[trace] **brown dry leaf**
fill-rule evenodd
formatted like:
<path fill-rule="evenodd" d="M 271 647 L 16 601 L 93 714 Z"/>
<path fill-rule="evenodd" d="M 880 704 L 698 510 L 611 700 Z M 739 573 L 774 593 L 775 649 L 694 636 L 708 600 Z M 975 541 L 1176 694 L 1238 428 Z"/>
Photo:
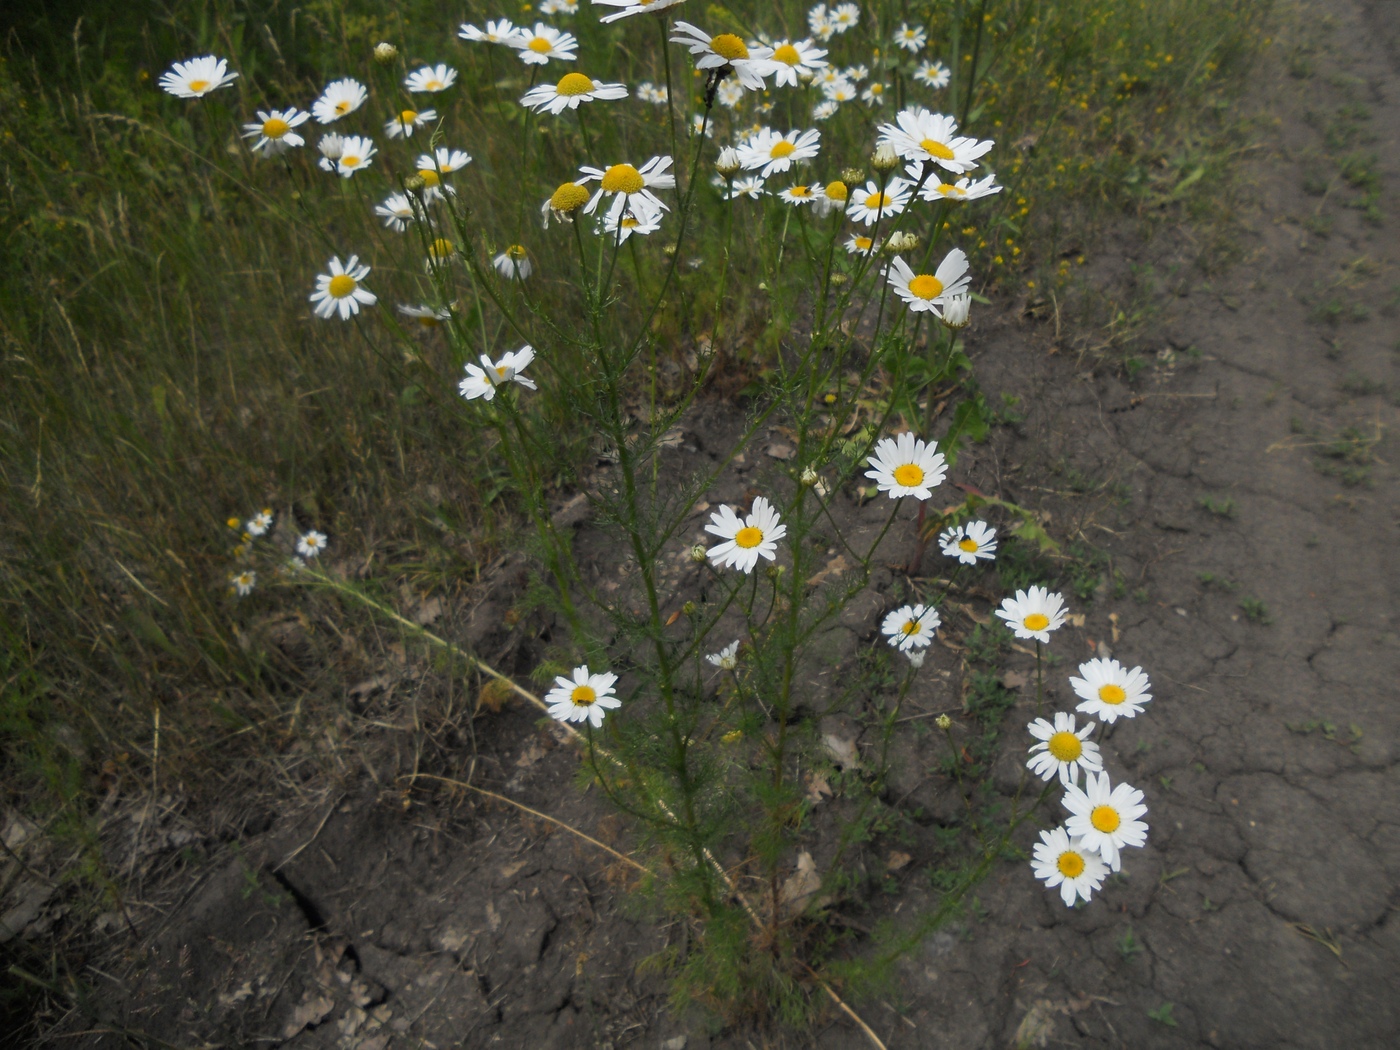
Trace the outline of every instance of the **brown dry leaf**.
<path fill-rule="evenodd" d="M 779 895 L 780 909 L 786 914 L 795 914 L 801 911 L 821 886 L 821 879 L 816 870 L 814 861 L 810 853 L 803 851 L 797 856 L 797 868 L 793 875 L 783 882 Z"/>
<path fill-rule="evenodd" d="M 311 999 L 308 992 L 308 998 L 295 1008 L 283 1029 L 283 1039 L 291 1039 L 308 1026 L 321 1023 L 334 1009 L 335 1003 L 331 997 L 323 995 Z"/>
<path fill-rule="evenodd" d="M 1028 684 L 1029 679 L 1027 675 L 1023 673 L 1014 671 L 1006 671 L 1001 678 L 1001 683 L 1006 689 L 1017 690 L 1022 688 Z"/>
<path fill-rule="evenodd" d="M 443 613 L 443 602 L 438 596 L 422 600 L 412 614 L 413 621 L 420 626 L 428 626 L 440 619 Z"/>
<path fill-rule="evenodd" d="M 855 741 L 841 737 L 834 733 L 826 733 L 823 738 L 823 743 L 833 760 L 844 769 L 859 769 L 861 764 Z"/>
<path fill-rule="evenodd" d="M 825 567 L 807 580 L 807 584 L 811 586 L 817 586 L 823 583 L 828 579 L 840 576 L 849 566 L 843 555 L 839 554 L 826 563 Z"/>
<path fill-rule="evenodd" d="M 483 684 L 479 692 L 477 704 L 477 710 L 485 709 L 493 713 L 498 713 L 503 708 L 513 692 L 511 686 L 505 681 L 495 678 L 488 678 Z"/>
<path fill-rule="evenodd" d="M 892 851 L 886 859 L 886 866 L 887 870 L 892 872 L 900 870 L 905 867 L 911 862 L 912 858 L 910 854 L 897 851 Z"/>
<path fill-rule="evenodd" d="M 770 457 L 780 460 L 789 460 L 793 458 L 795 454 L 795 450 L 792 446 L 782 442 L 775 441 L 769 444 L 765 450 L 766 454 Z"/>
<path fill-rule="evenodd" d="M 1071 626 L 1078 628 L 1082 628 L 1085 624 L 1086 619 L 1085 614 L 1067 614 L 1066 619 Z"/>
<path fill-rule="evenodd" d="M 828 781 L 823 775 L 816 773 L 810 773 L 807 779 L 807 788 L 806 797 L 814 804 L 820 803 L 825 797 L 833 797 L 834 793 Z"/>
<path fill-rule="evenodd" d="M 1114 612 L 1109 614 L 1109 618 L 1111 630 L 1111 640 L 1115 645 L 1119 641 L 1120 635 L 1120 630 L 1118 625 L 1119 617 L 1118 613 Z"/>
<path fill-rule="evenodd" d="M 526 866 L 527 860 L 521 860 L 502 866 L 500 870 L 500 875 L 503 880 L 508 880 L 516 874 Z"/>
<path fill-rule="evenodd" d="M 516 761 L 516 766 L 522 768 L 528 768 L 537 762 L 544 754 L 544 749 L 540 746 L 538 742 L 531 742 L 525 749 Z"/>

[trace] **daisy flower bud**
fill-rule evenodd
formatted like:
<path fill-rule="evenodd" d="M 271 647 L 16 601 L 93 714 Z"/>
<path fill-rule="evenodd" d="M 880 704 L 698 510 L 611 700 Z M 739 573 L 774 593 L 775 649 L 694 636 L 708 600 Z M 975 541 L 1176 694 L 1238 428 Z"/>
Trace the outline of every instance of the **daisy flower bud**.
<path fill-rule="evenodd" d="M 896 232 L 890 236 L 884 247 L 886 251 L 894 253 L 913 250 L 919 246 L 919 239 L 917 235 L 907 232 Z"/>
<path fill-rule="evenodd" d="M 715 163 L 715 170 L 726 179 L 731 177 L 740 170 L 741 165 L 737 150 L 730 145 L 722 149 Z"/>
<path fill-rule="evenodd" d="M 927 654 L 925 650 L 919 649 L 914 649 L 906 652 L 906 655 L 912 667 L 916 669 L 921 668 L 925 660 Z"/>
<path fill-rule="evenodd" d="M 800 477 L 801 484 L 808 487 L 816 485 L 819 481 L 819 476 L 813 467 L 807 466 L 803 471 Z"/>
<path fill-rule="evenodd" d="M 864 173 L 861 169 L 851 168 L 842 169 L 841 176 L 841 181 L 849 185 L 859 183 L 864 177 Z"/>
<path fill-rule="evenodd" d="M 938 729 L 946 731 L 951 727 L 951 720 L 949 716 L 945 714 L 941 714 L 935 719 L 935 723 Z"/>
<path fill-rule="evenodd" d="M 385 65 L 392 63 L 398 57 L 399 51 L 393 44 L 386 42 L 381 42 L 375 46 L 373 53 L 374 60 L 379 63 Z"/>
<path fill-rule="evenodd" d="M 694 616 L 697 610 L 696 604 L 692 601 L 686 601 L 682 607 L 682 613 L 688 617 Z"/>
<path fill-rule="evenodd" d="M 701 544 L 696 544 L 689 549 L 689 557 L 691 561 L 698 564 L 703 563 L 707 560 L 708 554 L 707 548 Z"/>
<path fill-rule="evenodd" d="M 970 320 L 970 310 L 971 300 L 970 295 L 962 294 L 948 299 L 944 304 L 942 320 L 947 327 L 954 329 L 959 329 L 967 326 Z"/>
<path fill-rule="evenodd" d="M 426 187 L 426 181 L 422 176 L 415 174 L 404 178 L 403 183 L 404 189 L 409 192 L 420 192 Z"/>
<path fill-rule="evenodd" d="M 900 160 L 893 147 L 886 143 L 879 146 L 871 155 L 870 162 L 874 170 L 880 174 L 887 174 L 900 166 Z"/>

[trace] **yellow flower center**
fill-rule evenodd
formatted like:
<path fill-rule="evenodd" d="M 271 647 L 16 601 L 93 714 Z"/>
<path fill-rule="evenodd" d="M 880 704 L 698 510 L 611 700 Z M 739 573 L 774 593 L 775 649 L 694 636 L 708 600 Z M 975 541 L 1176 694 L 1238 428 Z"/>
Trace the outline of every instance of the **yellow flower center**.
<path fill-rule="evenodd" d="M 418 323 L 425 327 L 437 327 L 440 323 L 440 319 L 433 315 L 424 315 L 417 318 Z"/>
<path fill-rule="evenodd" d="M 1121 686 L 1109 683 L 1100 687 L 1098 695 L 1101 702 L 1112 705 L 1118 705 L 1124 703 L 1126 699 L 1126 692 Z"/>
<path fill-rule="evenodd" d="M 355 290 L 357 283 L 355 279 L 349 275 L 342 273 L 332 277 L 328 286 L 328 292 L 334 298 L 339 299 L 347 297 Z M 306 541 L 314 547 L 314 540 Z"/>
<path fill-rule="evenodd" d="M 504 365 L 500 365 L 493 367 L 498 381 L 503 381 L 507 379 L 509 370 L 508 366 Z"/>
<path fill-rule="evenodd" d="M 347 100 L 343 100 L 336 103 L 334 108 L 337 115 L 343 115 L 350 110 L 350 102 Z"/>
<path fill-rule="evenodd" d="M 830 183 L 825 187 L 824 192 L 829 199 L 843 201 L 847 200 L 849 193 L 846 185 L 843 181 L 837 180 Z"/>
<path fill-rule="evenodd" d="M 872 238 L 861 236 L 855 236 L 854 242 L 858 250 L 864 252 L 868 252 L 871 248 L 873 244 Z"/>
<path fill-rule="evenodd" d="M 1075 733 L 1067 731 L 1060 731 L 1051 736 L 1048 742 L 1048 751 L 1058 762 L 1072 762 L 1080 758 L 1083 751 L 1082 742 Z"/>
<path fill-rule="evenodd" d="M 567 182 L 560 185 L 552 195 L 550 199 L 550 206 L 555 210 L 563 212 L 570 212 L 582 206 L 589 199 L 589 193 L 587 189 L 573 182 Z"/>
<path fill-rule="evenodd" d="M 211 82 L 207 80 L 199 79 L 201 80 L 194 80 L 189 82 L 188 87 L 192 92 L 201 92 L 208 89 Z"/>
<path fill-rule="evenodd" d="M 779 140 L 770 148 L 770 158 L 775 159 L 779 159 L 787 157 L 793 154 L 796 148 L 794 144 L 786 140 Z"/>
<path fill-rule="evenodd" d="M 808 186 L 794 186 L 788 191 L 790 196 L 797 198 L 809 198 L 813 196 L 812 188 Z"/>
<path fill-rule="evenodd" d="M 426 186 L 433 187 L 440 185 L 441 180 L 437 171 L 431 168 L 420 168 L 417 173 L 423 180 Z"/>
<path fill-rule="evenodd" d="M 979 546 L 977 542 L 970 538 L 964 538 L 958 542 L 957 547 L 965 552 L 973 553 L 979 550 Z"/>
<path fill-rule="evenodd" d="M 340 160 L 341 165 L 348 168 L 352 168 L 358 166 L 361 162 L 361 158 L 355 155 L 347 154 L 343 154 Z"/>
<path fill-rule="evenodd" d="M 1115 808 L 1108 805 L 1100 805 L 1091 810 L 1090 821 L 1093 827 L 1103 833 L 1113 833 L 1120 825 L 1121 819 Z"/>
<path fill-rule="evenodd" d="M 908 636 L 916 634 L 920 629 L 920 621 L 916 619 L 911 619 L 904 624 L 901 630 L 904 635 Z"/>
<path fill-rule="evenodd" d="M 637 169 L 629 164 L 619 164 L 608 167 L 601 180 L 601 185 L 604 191 L 611 193 L 636 194 L 644 188 L 644 179 Z"/>
<path fill-rule="evenodd" d="M 1057 861 L 1057 867 L 1060 873 L 1067 878 L 1076 878 L 1084 872 L 1086 866 L 1083 857 L 1075 852 L 1069 851 L 1061 854 Z"/>
<path fill-rule="evenodd" d="M 290 131 L 290 125 L 285 121 L 280 118 L 274 117 L 264 122 L 262 128 L 262 134 L 269 139 L 280 139 Z"/>
<path fill-rule="evenodd" d="M 876 83 L 870 85 L 869 90 L 872 95 L 879 95 L 883 93 L 884 88 L 883 84 Z"/>
<path fill-rule="evenodd" d="M 920 146 L 933 157 L 943 160 L 951 160 L 955 159 L 955 154 L 948 146 L 940 142 L 930 139 L 925 139 L 920 142 Z"/>
<path fill-rule="evenodd" d="M 938 185 L 936 192 L 944 196 L 965 196 L 967 191 L 964 189 L 951 184 L 942 183 Z"/>
<path fill-rule="evenodd" d="M 925 474 L 924 470 L 916 464 L 902 464 L 893 470 L 893 477 L 897 484 L 904 487 L 916 487 L 923 483 Z"/>
<path fill-rule="evenodd" d="M 738 531 L 735 536 L 734 541 L 737 546 L 746 549 L 757 547 L 763 540 L 763 531 L 757 527 L 747 526 Z"/>
<path fill-rule="evenodd" d="M 508 247 L 505 254 L 510 258 L 517 261 L 522 260 L 526 258 L 527 252 L 524 246 L 516 244 Z"/>
<path fill-rule="evenodd" d="M 623 218 L 620 225 L 625 229 L 632 229 L 641 225 L 640 221 L 631 215 L 629 214 Z"/>
<path fill-rule="evenodd" d="M 795 47 L 790 44 L 784 44 L 776 49 L 773 56 L 774 59 L 790 66 L 795 66 L 801 63 L 801 56 Z"/>
<path fill-rule="evenodd" d="M 556 91 L 558 95 L 570 97 L 586 94 L 593 90 L 593 81 L 588 77 L 580 73 L 573 72 L 567 74 L 560 79 L 556 86 Z"/>
<path fill-rule="evenodd" d="M 1033 613 L 1025 617 L 1023 622 L 1026 629 L 1033 631 L 1041 631 L 1046 629 L 1050 622 L 1048 617 L 1042 613 Z"/>
<path fill-rule="evenodd" d="M 711 49 L 717 54 L 729 61 L 749 58 L 748 50 L 741 38 L 733 34 L 724 33 L 713 37 L 710 42 Z"/>
<path fill-rule="evenodd" d="M 888 195 L 878 192 L 867 194 L 863 205 L 868 209 L 877 210 L 891 203 L 891 199 Z"/>
<path fill-rule="evenodd" d="M 588 706 L 594 703 L 597 699 L 597 695 L 594 689 L 587 685 L 579 685 L 572 691 L 570 699 L 573 704 L 577 706 Z"/>
<path fill-rule="evenodd" d="M 430 256 L 435 259 L 440 260 L 447 258 L 453 253 L 454 247 L 453 243 L 449 239 L 443 238 L 437 238 L 431 244 L 429 250 Z"/>
<path fill-rule="evenodd" d="M 552 50 L 552 43 L 546 38 L 542 36 L 536 36 L 527 45 L 530 50 L 540 54 L 545 54 Z"/>
<path fill-rule="evenodd" d="M 917 297 L 926 300 L 933 300 L 941 294 L 944 288 L 943 284 L 936 276 L 925 274 L 920 274 L 911 279 L 908 286 L 908 290 Z"/>
<path fill-rule="evenodd" d="M 418 117 L 418 112 L 406 109 L 400 113 L 400 123 L 406 126 L 414 125 Z"/>

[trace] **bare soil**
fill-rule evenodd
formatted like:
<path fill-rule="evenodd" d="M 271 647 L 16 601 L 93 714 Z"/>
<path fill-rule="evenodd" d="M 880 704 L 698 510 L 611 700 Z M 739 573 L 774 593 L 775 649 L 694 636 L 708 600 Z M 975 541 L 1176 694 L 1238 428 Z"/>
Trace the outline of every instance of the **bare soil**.
<path fill-rule="evenodd" d="M 1400 4 L 1303 0 L 1296 19 L 1310 30 L 1267 47 L 1248 99 L 1258 143 L 1243 162 L 1244 200 L 1231 228 L 1239 259 L 1223 273 L 1205 273 L 1188 227 L 1098 245 L 1085 268 L 1091 287 L 1147 307 L 1149 319 L 1126 372 L 1051 308 L 1023 298 L 980 314 L 966 339 L 988 398 L 1015 394 L 1024 417 L 963 454 L 956 477 L 1046 515 L 1052 535 L 1100 558 L 1103 583 L 1052 647 L 1051 704 L 1071 707 L 1065 677 L 1081 659 L 1109 653 L 1152 674 L 1155 698 L 1143 717 L 1121 724 L 1104 740 L 1105 765 L 1147 792 L 1151 837 L 1090 907 L 1067 910 L 1017 862 L 1002 863 L 976 891 L 976 904 L 901 963 L 895 988 L 857 1008 L 888 1047 L 1376 1048 L 1400 1045 L 1400 731 L 1397 531 L 1400 511 L 1391 452 L 1400 383 L 1400 243 L 1395 236 L 1400 166 Z M 415 758 L 387 749 L 332 784 L 310 783 L 257 833 L 173 878 L 136 915 L 137 936 L 116 928 L 89 1000 L 50 1034 L 69 1047 L 117 1047 L 122 1029 L 179 1046 L 396 1047 L 861 1047 L 867 1040 L 839 1013 L 811 1037 L 732 1030 L 668 1011 L 662 977 L 636 966 L 679 935 L 657 923 L 626 864 L 544 820 L 470 793 L 401 789 Z M 531 709 L 510 705 L 478 722 L 475 764 L 439 762 L 435 770 L 479 783 L 626 851 L 624 824 L 575 784 L 577 757 Z M 961 802 L 935 770 L 941 742 L 915 720 L 898 744 L 895 791 L 911 818 L 912 840 L 871 845 L 872 878 L 898 883 L 851 921 L 917 913 L 934 897 L 923 871 L 940 852 L 932 831 Z M 973 578 L 907 708 L 912 716 L 962 712 L 960 649 L 997 587 Z M 886 568 L 828 634 L 810 689 L 826 694 L 909 581 Z M 459 617 L 462 637 L 524 678 L 538 654 L 527 629 L 491 633 L 510 597 L 497 592 Z M 1029 655 L 1011 653 L 1003 680 L 1016 692 L 992 786 L 1013 791 L 1035 695 Z M 673 467 L 701 465 L 737 424 L 733 409 L 712 401 L 689 418 Z M 1375 154 L 1380 183 L 1369 217 L 1336 158 L 1355 149 Z M 348 705 L 354 717 L 393 726 L 408 717 L 403 690 L 392 685 Z M 738 503 L 776 464 L 753 455 L 707 496 Z M 838 511 L 857 536 L 877 530 L 884 509 L 847 498 Z M 579 550 L 596 550 L 600 579 L 616 570 L 599 534 L 582 522 Z M 865 748 L 861 708 L 828 725 Z M 679 560 L 671 569 L 676 596 L 697 584 Z M 1338 147 L 1335 120 L 1344 111 L 1353 139 Z"/>

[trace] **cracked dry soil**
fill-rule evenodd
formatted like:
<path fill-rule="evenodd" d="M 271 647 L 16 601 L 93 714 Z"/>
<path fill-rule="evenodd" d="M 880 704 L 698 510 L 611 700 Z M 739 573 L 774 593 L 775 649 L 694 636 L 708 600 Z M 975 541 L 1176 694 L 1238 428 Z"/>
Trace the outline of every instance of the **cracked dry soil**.
<path fill-rule="evenodd" d="M 1056 638 L 1051 703 L 1070 707 L 1066 675 L 1078 661 L 1105 650 L 1152 673 L 1155 699 L 1143 717 L 1119 725 L 1104 742 L 1105 766 L 1147 792 L 1151 838 L 1090 907 L 1068 911 L 1018 863 L 1002 863 L 976 891 L 978 905 L 900 964 L 896 988 L 859 1010 L 889 1047 L 1372 1048 L 1400 1046 L 1400 754 L 1397 528 L 1400 514 L 1388 436 L 1396 422 L 1400 182 L 1400 4 L 1303 0 L 1291 21 L 1312 26 L 1306 38 L 1267 48 L 1249 98 L 1261 144 L 1242 165 L 1247 201 L 1236 217 L 1242 258 L 1223 274 L 1203 275 L 1188 231 L 1164 231 L 1146 245 L 1126 236 L 1089 261 L 1089 281 L 1110 290 L 1157 273 L 1145 366 L 1130 380 L 1093 362 L 1021 303 L 980 315 L 968 338 L 985 391 L 1020 395 L 1027 418 L 964 454 L 957 473 L 983 490 L 1048 512 L 1055 535 L 1102 549 L 1123 585 L 1074 606 L 1086 619 Z M 181 884 L 169 910 L 104 965 L 97 1016 L 177 1044 L 383 1050 L 387 1047 L 863 1047 L 865 1038 L 838 1015 L 810 1038 L 713 1030 L 666 1012 L 662 981 L 635 968 L 673 935 L 630 901 L 631 874 L 604 853 L 517 811 L 467 798 L 405 801 L 393 788 L 393 765 L 345 783 Z M 619 821 L 573 787 L 574 754 L 522 708 L 488 719 L 477 780 L 610 843 L 622 843 Z M 1305 188 L 1330 112 L 1361 103 L 1382 177 L 1379 222 Z M 885 915 L 927 903 L 927 829 L 949 797 L 927 773 L 938 755 L 927 738 L 912 734 L 899 752 L 901 794 L 922 811 Z M 884 570 L 857 611 L 830 633 L 830 668 L 870 641 L 900 582 Z M 910 711 L 959 710 L 947 693 L 957 651 L 937 648 Z M 1034 697 L 1023 694 L 1002 723 L 1006 744 L 994 780 L 1009 791 Z M 689 419 L 680 470 L 734 422 L 712 403 Z M 121 1040 L 76 1019 L 54 1032 L 70 1047 L 116 1047 Z M 737 501 L 766 468 L 758 464 L 719 483 L 708 498 Z M 1289 69 L 1286 51 L 1302 42 L 1315 69 Z M 518 674 L 530 668 L 529 642 L 511 649 Z M 842 511 L 856 532 L 870 525 L 854 502 Z M 1318 311 L 1339 295 L 1348 309 L 1341 321 Z M 1338 440 L 1362 448 L 1364 456 L 1335 455 Z M 972 625 L 950 614 L 949 640 Z"/>

